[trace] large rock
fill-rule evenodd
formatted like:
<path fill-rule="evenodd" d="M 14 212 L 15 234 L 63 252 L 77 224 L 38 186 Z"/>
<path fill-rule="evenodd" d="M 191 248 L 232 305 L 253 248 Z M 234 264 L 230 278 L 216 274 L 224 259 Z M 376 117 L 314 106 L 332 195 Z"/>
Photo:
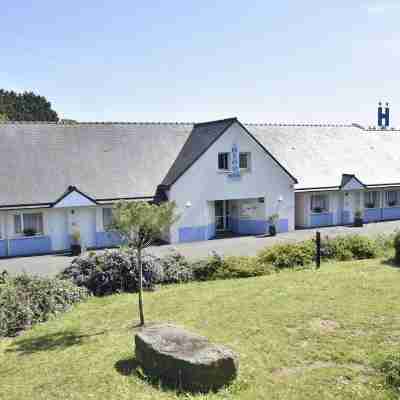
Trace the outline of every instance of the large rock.
<path fill-rule="evenodd" d="M 215 390 L 227 384 L 237 376 L 238 366 L 238 357 L 226 347 L 213 344 L 206 338 L 189 332 L 179 327 L 168 324 L 158 324 L 142 328 L 135 336 L 135 348 L 136 358 L 146 374 L 159 379 L 163 382 L 185 390 L 206 392 L 210 390 Z"/>

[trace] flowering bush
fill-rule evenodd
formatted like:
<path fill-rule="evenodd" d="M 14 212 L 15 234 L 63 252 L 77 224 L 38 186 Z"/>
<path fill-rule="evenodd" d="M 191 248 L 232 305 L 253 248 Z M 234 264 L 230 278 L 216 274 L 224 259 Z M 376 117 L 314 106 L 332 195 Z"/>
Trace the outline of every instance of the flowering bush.
<path fill-rule="evenodd" d="M 34 324 L 48 320 L 51 316 L 67 310 L 74 304 L 84 299 L 88 296 L 87 290 L 76 286 L 70 282 L 52 278 L 41 278 L 23 274 L 15 277 L 8 277 L 3 274 L 0 284 L 0 336 L 9 336 L 14 335 L 19 331 L 28 328 Z"/>
<path fill-rule="evenodd" d="M 70 278 L 76 285 L 86 287 L 90 292 L 97 296 L 101 296 L 118 292 L 134 292 L 138 290 L 139 272 L 137 265 L 136 252 L 132 250 L 107 250 L 101 254 L 89 253 L 86 255 L 75 258 L 69 266 L 60 275 L 61 278 Z M 143 288 L 152 289 L 156 283 L 161 283 L 163 275 L 161 266 L 158 258 L 149 254 L 143 254 L 142 260 L 143 272 Z"/>

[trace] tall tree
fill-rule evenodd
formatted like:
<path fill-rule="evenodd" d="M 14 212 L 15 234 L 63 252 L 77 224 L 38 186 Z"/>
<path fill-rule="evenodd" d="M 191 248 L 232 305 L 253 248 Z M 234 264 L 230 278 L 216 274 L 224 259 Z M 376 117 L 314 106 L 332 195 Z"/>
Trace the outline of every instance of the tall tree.
<path fill-rule="evenodd" d="M 0 89 L 0 114 L 6 115 L 7 119 L 13 121 L 47 121 L 58 122 L 58 115 L 51 107 L 51 103 L 43 96 L 37 95 L 32 92 L 17 93 L 13 91 L 7 91 L 3 89 Z"/>
<path fill-rule="evenodd" d="M 138 202 L 133 202 L 121 201 L 114 206 L 113 213 L 113 227 L 121 236 L 123 240 L 130 247 L 136 250 L 137 262 L 139 273 L 139 316 L 141 325 L 145 324 L 143 305 L 143 277 L 142 258 L 143 250 L 151 245 L 156 240 L 160 238 L 166 229 L 170 227 L 177 219 L 175 212 L 176 207 L 174 202 L 165 202 L 160 205 L 147 203 L 142 201 Z"/>

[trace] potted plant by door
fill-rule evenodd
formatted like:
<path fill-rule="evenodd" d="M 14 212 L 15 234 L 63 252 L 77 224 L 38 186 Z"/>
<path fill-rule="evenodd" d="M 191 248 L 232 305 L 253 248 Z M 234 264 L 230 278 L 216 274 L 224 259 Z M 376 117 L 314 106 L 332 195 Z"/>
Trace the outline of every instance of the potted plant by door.
<path fill-rule="evenodd" d="M 72 233 L 71 248 L 71 255 L 76 257 L 80 255 L 82 250 L 81 245 L 80 238 L 80 232 L 77 230 L 76 230 Z"/>
<path fill-rule="evenodd" d="M 363 225 L 363 215 L 361 210 L 357 210 L 354 215 L 354 226 L 357 227 L 362 227 Z"/>
<path fill-rule="evenodd" d="M 277 232 L 276 225 L 277 222 L 279 218 L 279 215 L 277 214 L 272 214 L 268 219 L 268 225 L 269 223 L 268 229 L 270 237 L 271 236 L 275 236 Z"/>

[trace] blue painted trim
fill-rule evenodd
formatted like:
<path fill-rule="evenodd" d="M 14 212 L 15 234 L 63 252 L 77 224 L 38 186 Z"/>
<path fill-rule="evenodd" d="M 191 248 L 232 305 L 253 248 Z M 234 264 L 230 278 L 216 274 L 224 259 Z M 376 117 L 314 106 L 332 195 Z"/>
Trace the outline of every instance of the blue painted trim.
<path fill-rule="evenodd" d="M 213 224 L 209 224 L 207 228 L 207 239 L 210 239 L 215 237 L 216 235 L 216 227 L 214 223 Z"/>
<path fill-rule="evenodd" d="M 381 209 L 369 209 L 367 207 L 364 211 L 364 222 L 373 222 L 380 221 L 382 218 L 382 213 Z"/>
<path fill-rule="evenodd" d="M 16 256 L 29 255 L 44 254 L 51 253 L 52 251 L 51 239 L 50 236 L 39 236 L 35 237 L 25 237 L 10 239 L 9 248 L 9 256 Z"/>
<path fill-rule="evenodd" d="M 310 217 L 310 224 L 312 227 L 316 227 L 333 225 L 333 214 L 329 212 L 323 212 L 325 213 L 311 214 Z"/>
<path fill-rule="evenodd" d="M 5 240 L 0 240 L 0 257 L 6 257 L 7 255 L 7 241 Z"/>
<path fill-rule="evenodd" d="M 106 232 L 102 231 L 104 232 L 96 232 L 96 247 L 100 248 L 115 247 L 120 246 L 122 243 L 122 239 L 120 235 L 116 232 Z"/>
<path fill-rule="evenodd" d="M 208 230 L 208 226 L 196 226 L 192 227 L 184 227 L 179 229 L 179 241 L 180 243 L 206 240 L 208 235 L 207 236 Z"/>
<path fill-rule="evenodd" d="M 387 220 L 389 220 L 400 219 L 400 207 L 392 207 L 388 208 L 383 208 L 382 211 L 382 219 Z"/>
<path fill-rule="evenodd" d="M 346 210 L 343 210 L 342 213 L 341 223 L 344 225 L 349 224 L 351 223 L 350 212 Z"/>
<path fill-rule="evenodd" d="M 281 233 L 288 232 L 289 230 L 289 223 L 288 219 L 279 219 L 277 223 L 277 232 Z"/>
<path fill-rule="evenodd" d="M 238 222 L 238 233 L 241 234 L 251 234 L 256 235 L 263 234 L 267 233 L 268 225 L 267 221 L 263 220 L 240 219 L 239 219 Z"/>

